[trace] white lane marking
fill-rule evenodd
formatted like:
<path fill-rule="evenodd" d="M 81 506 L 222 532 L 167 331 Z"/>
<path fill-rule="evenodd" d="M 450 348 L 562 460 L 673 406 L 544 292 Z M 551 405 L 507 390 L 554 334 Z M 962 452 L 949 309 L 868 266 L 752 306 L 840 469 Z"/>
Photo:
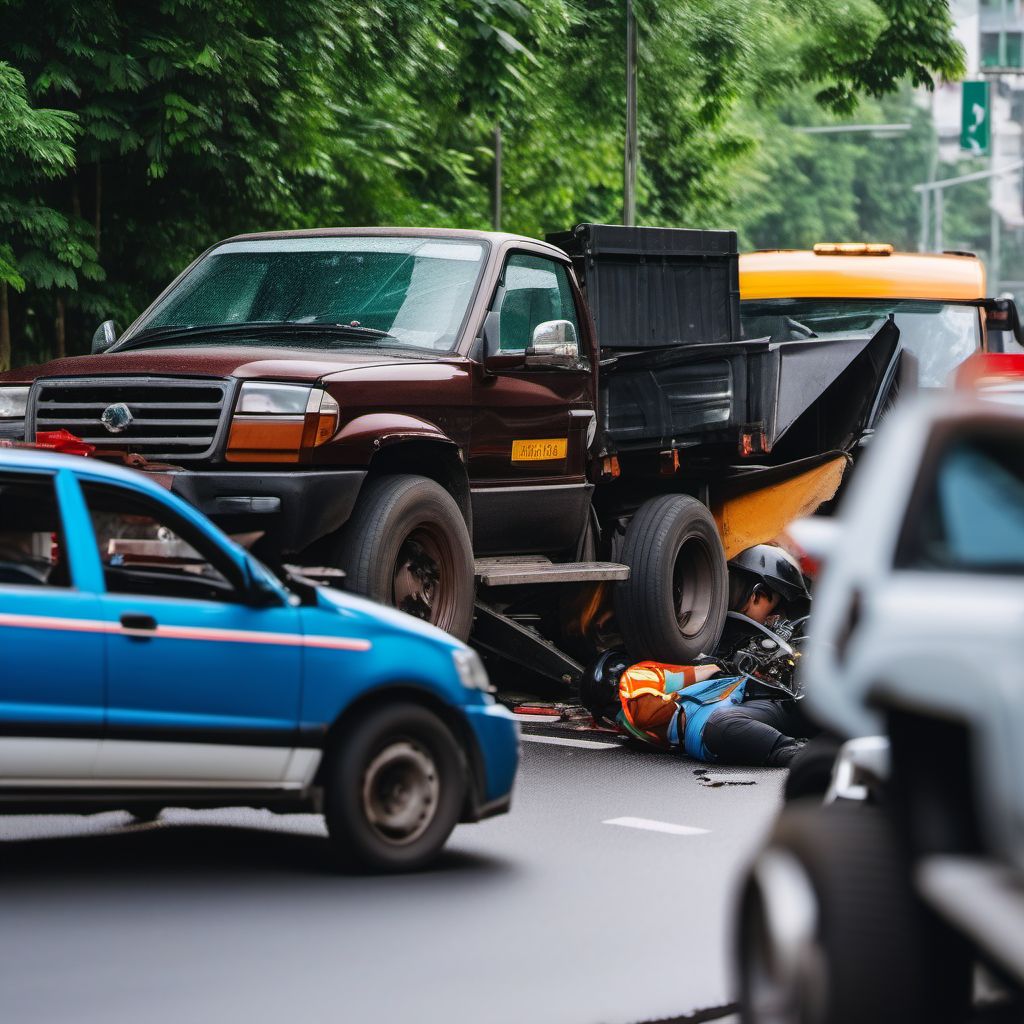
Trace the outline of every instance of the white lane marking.
<path fill-rule="evenodd" d="M 513 716 L 517 721 L 526 722 L 534 724 L 542 723 L 553 724 L 561 721 L 561 715 L 555 716 L 525 714 L 521 714 L 513 712 Z"/>
<path fill-rule="evenodd" d="M 527 742 L 578 747 L 592 749 L 610 749 L 617 748 L 621 744 L 571 738 L 542 736 L 533 734 L 522 734 L 521 739 Z"/>
<path fill-rule="evenodd" d="M 627 827 L 678 835 L 691 835 L 708 834 L 710 830 L 696 827 L 676 824 L 650 819 L 626 816 L 602 821 L 603 824 Z"/>

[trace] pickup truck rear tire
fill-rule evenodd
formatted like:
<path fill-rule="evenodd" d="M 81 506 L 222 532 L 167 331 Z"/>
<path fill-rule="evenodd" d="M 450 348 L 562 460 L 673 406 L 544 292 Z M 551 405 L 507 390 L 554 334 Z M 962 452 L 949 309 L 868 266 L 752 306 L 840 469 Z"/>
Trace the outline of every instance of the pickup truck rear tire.
<path fill-rule="evenodd" d="M 346 572 L 349 589 L 423 619 L 464 640 L 469 636 L 474 610 L 475 587 L 472 545 L 465 521 L 452 496 L 433 480 L 415 475 L 397 475 L 368 480 L 344 529 L 334 561 Z"/>
<path fill-rule="evenodd" d="M 685 665 L 703 653 L 711 653 L 720 638 L 728 606 L 728 571 L 724 551 L 713 516 L 703 504 L 688 495 L 667 495 L 645 501 L 629 523 L 625 534 L 621 560 L 630 566 L 630 577 L 615 587 L 615 608 L 619 628 L 630 655 L 637 660 L 650 659 Z"/>
<path fill-rule="evenodd" d="M 464 756 L 447 725 L 429 709 L 410 703 L 402 702 L 377 708 L 351 724 L 328 751 L 324 777 L 324 817 L 340 865 L 381 872 L 408 871 L 423 867 L 440 851 L 459 818 L 465 797 L 467 771 Z"/>

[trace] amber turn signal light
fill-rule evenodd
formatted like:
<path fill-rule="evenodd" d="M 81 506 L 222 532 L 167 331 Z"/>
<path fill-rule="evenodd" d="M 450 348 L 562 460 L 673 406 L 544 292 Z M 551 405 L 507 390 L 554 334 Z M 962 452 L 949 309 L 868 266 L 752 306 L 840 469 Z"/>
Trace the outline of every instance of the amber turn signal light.
<path fill-rule="evenodd" d="M 241 388 L 231 426 L 225 458 L 233 462 L 300 462 L 308 459 L 312 449 L 327 442 L 337 430 L 340 414 L 338 403 L 325 390 L 292 385 L 247 381 Z"/>

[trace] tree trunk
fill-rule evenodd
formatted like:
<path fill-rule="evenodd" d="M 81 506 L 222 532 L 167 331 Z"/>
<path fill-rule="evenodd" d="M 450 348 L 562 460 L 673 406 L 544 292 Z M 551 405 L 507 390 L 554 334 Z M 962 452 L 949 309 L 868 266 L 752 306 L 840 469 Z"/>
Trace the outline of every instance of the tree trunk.
<path fill-rule="evenodd" d="M 56 345 L 56 358 L 64 358 L 66 354 L 66 312 L 65 301 L 63 296 L 58 295 L 56 299 L 56 313 L 54 323 L 54 329 Z"/>
<path fill-rule="evenodd" d="M 10 318 L 8 291 L 7 283 L 0 283 L 0 372 L 5 371 L 11 368 L 11 351 Z"/>

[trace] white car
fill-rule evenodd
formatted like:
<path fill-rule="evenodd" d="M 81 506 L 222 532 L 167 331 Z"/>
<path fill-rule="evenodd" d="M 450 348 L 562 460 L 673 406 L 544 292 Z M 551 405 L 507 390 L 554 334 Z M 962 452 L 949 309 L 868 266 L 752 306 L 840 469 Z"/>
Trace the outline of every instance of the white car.
<path fill-rule="evenodd" d="M 974 961 L 985 963 L 1010 991 L 1024 993 L 1024 409 L 960 394 L 923 398 L 895 412 L 873 441 L 836 520 L 798 524 L 793 536 L 824 560 L 802 670 L 808 708 L 828 729 L 845 739 L 825 804 L 805 800 L 788 805 L 746 880 L 740 905 L 737 952 L 744 1021 L 905 1024 L 967 1019 Z"/>

